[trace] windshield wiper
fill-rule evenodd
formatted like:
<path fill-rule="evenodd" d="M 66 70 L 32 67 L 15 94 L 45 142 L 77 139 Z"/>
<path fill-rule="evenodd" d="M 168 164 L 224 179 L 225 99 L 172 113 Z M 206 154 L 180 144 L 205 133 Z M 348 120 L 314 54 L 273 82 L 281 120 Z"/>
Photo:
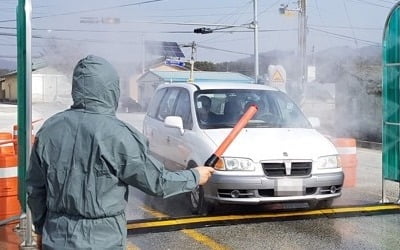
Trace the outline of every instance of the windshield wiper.
<path fill-rule="evenodd" d="M 217 123 L 213 124 L 205 124 L 201 127 L 208 129 L 212 129 L 225 128 L 233 128 L 235 124 L 218 123 Z"/>

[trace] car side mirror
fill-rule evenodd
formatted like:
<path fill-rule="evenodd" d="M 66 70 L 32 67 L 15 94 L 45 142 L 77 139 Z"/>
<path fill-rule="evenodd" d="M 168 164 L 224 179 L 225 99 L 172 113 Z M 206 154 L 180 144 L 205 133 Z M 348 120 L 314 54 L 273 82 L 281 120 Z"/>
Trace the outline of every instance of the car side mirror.
<path fill-rule="evenodd" d="M 184 132 L 183 125 L 183 121 L 181 117 L 179 116 L 167 116 L 164 121 L 164 125 L 167 127 L 170 127 L 179 129 L 181 133 L 182 136 Z"/>
<path fill-rule="evenodd" d="M 313 128 L 319 128 L 320 126 L 320 119 L 317 117 L 308 117 L 308 119 Z"/>

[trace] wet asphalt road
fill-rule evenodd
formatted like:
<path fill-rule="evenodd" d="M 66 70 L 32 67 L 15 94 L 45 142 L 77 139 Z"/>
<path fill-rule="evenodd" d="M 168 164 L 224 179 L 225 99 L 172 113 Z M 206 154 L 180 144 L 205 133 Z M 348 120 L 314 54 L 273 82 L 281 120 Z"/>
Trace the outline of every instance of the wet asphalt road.
<path fill-rule="evenodd" d="M 138 248 L 150 250 L 155 249 L 252 249 L 273 249 L 298 250 L 302 249 L 306 250 L 339 249 L 383 249 L 392 250 L 399 249 L 400 243 L 400 215 L 377 215 L 376 216 L 343 218 L 330 219 L 326 218 L 292 221 L 271 222 L 214 227 L 201 228 L 194 230 L 212 240 L 208 241 L 202 242 L 193 237 L 184 230 L 171 232 L 157 233 L 151 233 L 129 236 L 129 242 Z"/>

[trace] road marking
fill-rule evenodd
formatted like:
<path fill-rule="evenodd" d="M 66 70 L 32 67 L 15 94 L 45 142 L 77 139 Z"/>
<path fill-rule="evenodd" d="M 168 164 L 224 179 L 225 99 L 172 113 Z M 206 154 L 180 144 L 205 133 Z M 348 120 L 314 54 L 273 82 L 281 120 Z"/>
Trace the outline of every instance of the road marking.
<path fill-rule="evenodd" d="M 130 250 L 140 250 L 140 248 L 139 248 L 133 244 L 129 242 L 127 242 L 127 248 L 125 249 Z"/>
<path fill-rule="evenodd" d="M 153 216 L 158 218 L 169 217 L 169 216 L 162 213 L 158 211 L 144 205 L 143 204 L 140 208 L 146 212 L 152 215 Z"/>
<path fill-rule="evenodd" d="M 182 229 L 180 231 L 188 236 L 204 245 L 208 246 L 210 249 L 215 250 L 228 250 L 229 248 L 215 241 L 211 238 L 195 230 L 191 229 Z M 157 218 L 164 218 L 162 217 L 168 218 L 169 216 L 158 211 L 152 208 L 142 205 L 141 208 L 142 209 L 147 212 L 153 216 Z"/>
<path fill-rule="evenodd" d="M 207 225 L 227 224 L 228 222 L 232 222 L 255 220 L 280 219 L 300 217 L 332 216 L 333 215 L 343 216 L 356 213 L 359 214 L 365 214 L 377 212 L 396 212 L 396 213 L 400 212 L 400 205 L 394 204 L 386 204 L 380 205 L 354 207 L 330 208 L 318 210 L 299 211 L 287 212 L 279 212 L 263 214 L 234 215 L 214 216 L 207 216 L 183 218 L 177 218 L 153 221 L 127 223 L 127 229 L 133 231 L 143 229 L 150 231 L 155 229 L 179 227 L 186 226 L 201 225 L 205 224 Z"/>
<path fill-rule="evenodd" d="M 226 250 L 230 248 L 228 248 L 214 241 L 214 240 L 207 236 L 198 232 L 198 231 L 191 229 L 182 229 L 184 230 L 179 230 L 182 232 L 199 242 L 207 246 L 211 249 L 216 250 Z"/>

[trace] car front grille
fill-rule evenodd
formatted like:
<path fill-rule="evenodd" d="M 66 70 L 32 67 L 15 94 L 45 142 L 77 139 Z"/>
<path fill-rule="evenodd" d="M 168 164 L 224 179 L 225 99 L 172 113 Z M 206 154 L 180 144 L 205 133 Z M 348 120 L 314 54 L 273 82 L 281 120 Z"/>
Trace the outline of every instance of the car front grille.
<path fill-rule="evenodd" d="M 291 167 L 291 176 L 306 176 L 310 174 L 311 172 L 312 166 L 312 162 L 292 162 Z"/>
<path fill-rule="evenodd" d="M 285 164 L 283 163 L 262 163 L 262 165 L 264 172 L 267 176 L 274 177 L 286 176 L 285 166 Z"/>
<path fill-rule="evenodd" d="M 269 177 L 274 177 L 295 176 L 307 176 L 311 174 L 312 164 L 312 162 L 291 162 L 289 163 L 291 168 L 290 174 L 286 173 L 285 163 L 279 162 L 270 162 L 266 163 L 262 163 L 262 165 L 265 175 Z"/>

